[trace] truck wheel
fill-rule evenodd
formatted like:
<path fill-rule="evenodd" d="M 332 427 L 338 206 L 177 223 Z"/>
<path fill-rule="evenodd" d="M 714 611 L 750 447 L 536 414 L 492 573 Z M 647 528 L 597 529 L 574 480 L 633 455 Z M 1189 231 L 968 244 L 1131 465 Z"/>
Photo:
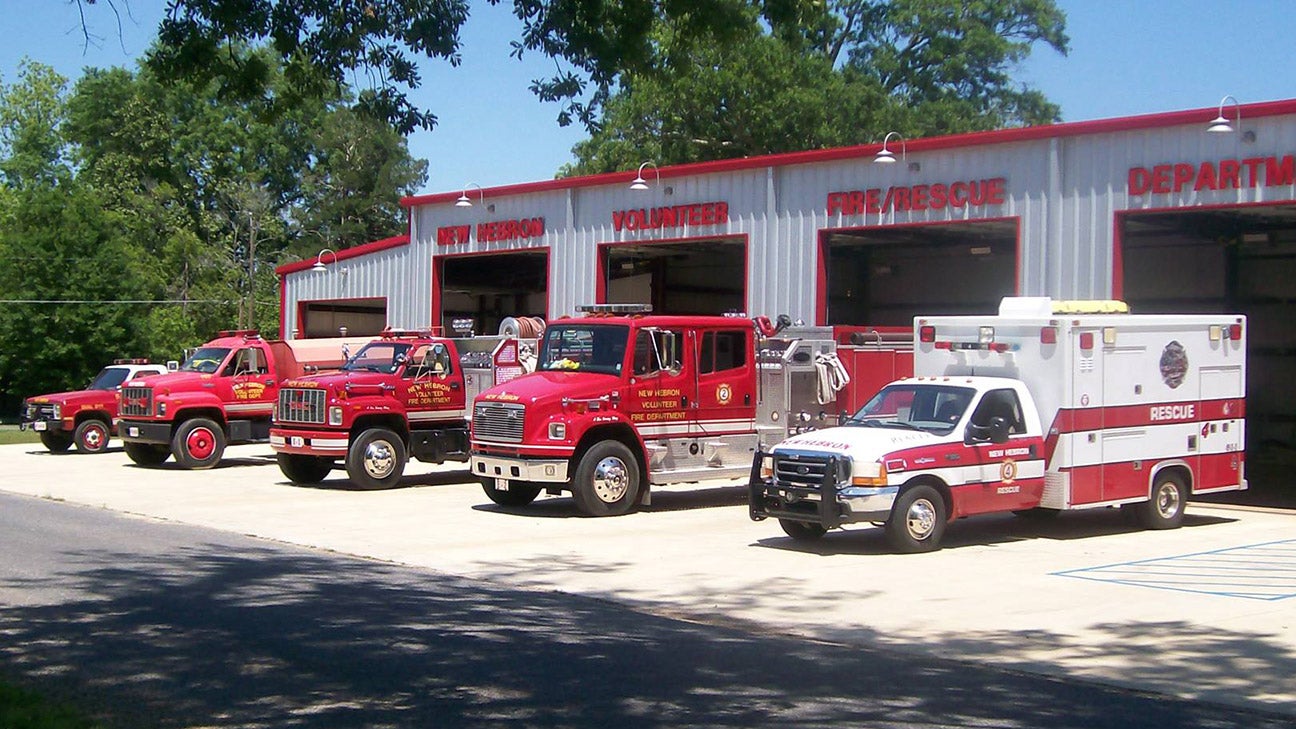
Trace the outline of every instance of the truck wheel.
<path fill-rule="evenodd" d="M 1187 490 L 1178 474 L 1164 473 L 1158 476 L 1153 486 L 1150 499 L 1135 506 L 1135 514 L 1139 524 L 1148 529 L 1170 529 L 1179 527 L 1183 521 L 1187 498 Z"/>
<path fill-rule="evenodd" d="M 76 428 L 74 434 L 75 445 L 78 452 L 90 454 L 103 452 L 107 447 L 109 440 L 109 429 L 108 424 L 101 420 L 95 419 L 88 419 L 81 422 Z"/>
<path fill-rule="evenodd" d="M 637 500 L 640 484 L 640 472 L 638 462 L 630 450 L 623 444 L 617 441 L 602 441 L 591 447 L 583 456 L 577 468 L 572 486 L 574 499 L 579 510 L 588 516 L 602 516 L 625 514 Z"/>
<path fill-rule="evenodd" d="M 927 485 L 919 485 L 901 492 L 885 525 L 886 536 L 890 544 L 899 552 L 910 553 L 933 551 L 938 548 L 947 520 L 945 502 L 937 490 Z"/>
<path fill-rule="evenodd" d="M 534 501 L 542 490 L 541 486 L 529 482 L 513 481 L 509 482 L 507 489 L 503 490 L 496 488 L 494 478 L 481 478 L 480 482 L 486 495 L 495 503 L 507 507 L 516 507 L 525 506 Z"/>
<path fill-rule="evenodd" d="M 147 443 L 125 442 L 124 449 L 127 455 L 135 464 L 143 466 L 156 466 L 162 464 L 172 455 L 168 446 Z"/>
<path fill-rule="evenodd" d="M 351 481 L 360 488 L 370 490 L 395 487 L 401 477 L 406 461 L 406 451 L 403 439 L 390 429 L 374 428 L 363 432 L 351 442 L 346 461 L 346 469 Z"/>
<path fill-rule="evenodd" d="M 172 450 L 177 462 L 186 469 L 208 469 L 213 467 L 221 460 L 226 444 L 224 431 L 218 423 L 206 418 L 193 418 L 182 423 L 175 433 L 172 440 Z"/>
<path fill-rule="evenodd" d="M 292 482 L 296 484 L 318 484 L 331 472 L 333 465 L 331 458 L 285 453 L 277 453 L 276 459 L 282 473 Z"/>
<path fill-rule="evenodd" d="M 39 436 L 41 442 L 48 451 L 52 453 L 59 453 L 67 451 L 73 445 L 73 439 L 65 434 L 60 432 L 42 431 Z"/>
<path fill-rule="evenodd" d="M 824 536 L 827 530 L 822 525 L 786 519 L 779 519 L 779 523 L 782 529 L 788 536 L 797 541 L 808 542 L 817 540 Z"/>

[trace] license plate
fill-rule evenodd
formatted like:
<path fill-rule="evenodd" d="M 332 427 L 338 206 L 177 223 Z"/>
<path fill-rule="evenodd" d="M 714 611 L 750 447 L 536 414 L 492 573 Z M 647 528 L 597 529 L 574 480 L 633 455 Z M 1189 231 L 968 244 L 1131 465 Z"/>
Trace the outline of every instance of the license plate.
<path fill-rule="evenodd" d="M 495 487 L 497 490 L 506 491 L 509 489 L 509 480 L 505 478 L 495 478 Z"/>
<path fill-rule="evenodd" d="M 38 431 L 46 431 L 48 428 L 48 424 L 43 421 L 37 421 L 33 423 L 33 430 Z"/>
<path fill-rule="evenodd" d="M 293 436 L 289 439 L 291 447 L 304 447 L 305 443 L 304 437 L 298 436 Z"/>
<path fill-rule="evenodd" d="M 127 432 L 128 436 L 133 437 L 140 437 L 140 429 L 137 427 L 128 427 Z"/>

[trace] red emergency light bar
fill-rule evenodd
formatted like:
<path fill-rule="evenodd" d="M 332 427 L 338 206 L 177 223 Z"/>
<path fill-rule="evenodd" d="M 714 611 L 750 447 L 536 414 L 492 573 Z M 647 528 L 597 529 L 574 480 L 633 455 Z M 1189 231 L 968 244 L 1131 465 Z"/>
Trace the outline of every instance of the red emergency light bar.
<path fill-rule="evenodd" d="M 218 332 L 218 337 L 223 338 L 241 336 L 245 338 L 252 339 L 260 338 L 259 330 L 251 329 L 246 330 L 222 330 Z"/>
<path fill-rule="evenodd" d="M 404 338 L 429 338 L 441 336 L 441 327 L 435 327 L 431 329 L 416 330 L 387 328 L 383 330 L 380 335 L 383 338 L 389 339 Z"/>
<path fill-rule="evenodd" d="M 150 364 L 149 359 L 145 358 L 125 358 L 121 359 L 115 359 L 112 364 L 119 365 L 137 365 Z"/>

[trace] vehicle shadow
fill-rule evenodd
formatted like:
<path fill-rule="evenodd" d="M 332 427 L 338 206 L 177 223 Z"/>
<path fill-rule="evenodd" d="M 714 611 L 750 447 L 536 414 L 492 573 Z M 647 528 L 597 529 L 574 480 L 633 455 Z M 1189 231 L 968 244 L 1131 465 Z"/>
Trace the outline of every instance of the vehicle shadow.
<path fill-rule="evenodd" d="M 747 485 L 732 485 L 682 490 L 656 491 L 652 494 L 652 505 L 639 506 L 626 515 L 674 512 L 698 509 L 747 506 Z M 536 518 L 587 518 L 578 510 L 573 498 L 568 494 L 547 498 L 542 494 L 540 498 L 528 505 L 520 507 L 508 507 L 492 503 L 486 503 L 473 506 L 473 510 Z"/>
<path fill-rule="evenodd" d="M 980 546 L 992 546 L 1036 539 L 1067 541 L 1093 538 L 1144 531 L 1127 512 L 1114 508 L 1095 511 L 1065 513 L 1049 516 L 998 514 L 973 517 L 956 521 L 948 526 L 941 542 L 941 549 L 946 550 Z M 779 535 L 757 540 L 752 546 L 824 556 L 839 555 L 875 555 L 896 553 L 886 540 L 884 530 L 870 525 L 858 525 L 832 531 L 817 541 L 797 541 L 780 533 L 776 520 L 767 520 Z M 1200 515 L 1191 513 L 1185 514 L 1182 528 L 1195 528 L 1234 522 L 1238 520 L 1214 515 Z"/>
<path fill-rule="evenodd" d="M 313 484 L 303 483 L 294 483 L 285 479 L 277 482 L 283 485 L 303 489 L 333 491 L 353 491 L 357 492 L 370 491 L 392 491 L 410 488 L 462 485 L 476 485 L 475 479 L 468 470 L 444 471 L 407 475 L 403 476 L 396 485 L 385 489 L 367 489 L 359 487 L 346 476 L 344 469 L 336 469 L 329 477 L 318 483 Z"/>

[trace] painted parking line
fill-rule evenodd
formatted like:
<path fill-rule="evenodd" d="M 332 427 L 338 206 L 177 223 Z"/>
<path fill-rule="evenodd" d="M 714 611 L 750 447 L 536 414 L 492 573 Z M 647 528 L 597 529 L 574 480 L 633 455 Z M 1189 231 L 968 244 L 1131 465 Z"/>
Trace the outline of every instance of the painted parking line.
<path fill-rule="evenodd" d="M 1292 539 L 1177 556 L 1136 561 L 1051 573 L 1059 576 L 1142 587 L 1268 601 L 1275 601 L 1296 597 L 1296 539 Z"/>

